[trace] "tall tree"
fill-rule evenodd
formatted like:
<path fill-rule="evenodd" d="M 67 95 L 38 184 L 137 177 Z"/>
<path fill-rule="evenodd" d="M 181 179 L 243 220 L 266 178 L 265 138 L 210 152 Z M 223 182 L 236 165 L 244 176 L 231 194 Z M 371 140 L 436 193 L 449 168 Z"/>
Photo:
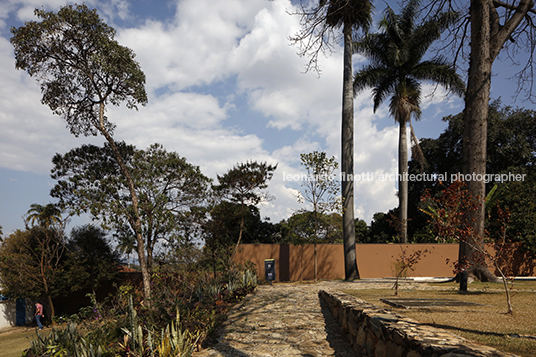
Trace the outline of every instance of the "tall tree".
<path fill-rule="evenodd" d="M 61 8 L 57 13 L 36 9 L 35 14 L 41 21 L 31 21 L 20 27 L 11 29 L 17 69 L 26 70 L 30 76 L 34 76 L 41 85 L 43 96 L 41 101 L 56 114 L 64 118 L 72 134 L 76 136 L 103 134 L 113 151 L 116 159 L 126 180 L 131 197 L 134 220 L 134 231 L 136 235 L 139 260 L 143 277 L 144 295 L 150 305 L 151 290 L 141 226 L 137 195 L 133 179 L 113 138 L 114 126 L 105 114 L 107 104 L 119 105 L 126 101 L 127 108 L 136 108 L 137 104 L 145 105 L 147 101 L 145 89 L 145 76 L 135 59 L 133 51 L 126 47 L 119 45 L 115 38 L 115 30 L 102 21 L 95 10 L 91 10 L 85 5 L 68 5 Z"/>
<path fill-rule="evenodd" d="M 533 0 L 521 0 L 518 5 L 511 7 L 506 3 L 506 12 L 513 14 L 501 24 L 497 6 L 493 0 L 471 0 L 470 14 L 471 20 L 471 58 L 468 77 L 468 84 L 465 107 L 462 160 L 463 164 L 462 170 L 463 174 L 486 174 L 486 155 L 488 107 L 490 96 L 492 65 L 505 43 L 534 6 Z M 460 242 L 460 258 L 474 263 L 468 270 L 469 274 L 476 276 L 480 280 L 490 280 L 494 281 L 498 279 L 489 271 L 485 265 L 472 258 L 479 253 L 465 242 Z M 471 213 L 469 220 L 473 222 L 473 227 L 479 237 L 484 237 L 485 223 L 485 212 L 483 203 L 480 208 Z M 469 181 L 467 187 L 474 197 L 485 198 L 485 180 Z M 466 286 L 466 282 L 462 282 L 462 286 Z"/>
<path fill-rule="evenodd" d="M 132 196 L 128 192 L 128 183 L 122 174 L 110 145 L 106 144 L 102 147 L 87 145 L 72 150 L 64 155 L 56 154 L 53 159 L 54 165 L 51 176 L 59 181 L 52 190 L 51 195 L 60 199 L 60 203 L 76 213 L 87 212 L 102 223 L 103 227 L 116 229 L 119 236 L 136 237 L 137 218 L 140 219 L 139 228 L 142 235 L 147 265 L 147 270 L 151 269 L 155 247 L 159 241 L 169 239 L 177 232 L 182 215 L 189 211 L 190 207 L 202 205 L 206 197 L 210 180 L 200 172 L 200 168 L 191 164 L 174 152 L 167 152 L 160 144 L 153 144 L 146 150 L 138 150 L 123 143 L 116 143 L 117 147 L 132 178 L 138 199 L 139 216 L 134 215 Z M 139 243 L 136 239 L 135 246 L 139 249 Z"/>
<path fill-rule="evenodd" d="M 339 184 L 335 179 L 335 171 L 338 167 L 335 157 L 328 158 L 325 152 L 319 152 L 315 151 L 307 154 L 300 154 L 301 164 L 307 171 L 307 180 L 302 181 L 302 191 L 299 197 L 300 201 L 310 204 L 312 207 L 311 217 L 313 226 L 314 238 L 313 242 L 314 248 L 314 279 L 317 280 L 317 249 L 316 244 L 321 226 L 321 219 L 327 212 L 340 210 L 338 197 L 339 189 Z"/>
<path fill-rule="evenodd" d="M 504 105 L 499 101 L 495 101 L 490 104 L 488 111 L 486 167 L 487 179 L 486 196 L 495 184 L 504 195 L 500 201 L 501 207 L 510 211 L 510 219 L 506 229 L 507 236 L 514 240 L 524 242 L 524 247 L 536 253 L 536 203 L 533 202 L 536 173 L 536 112 L 528 109 L 515 109 Z M 449 124 L 442 134 L 436 139 L 423 139 L 420 144 L 426 160 L 425 171 L 431 173 L 446 174 L 446 180 L 441 185 L 437 182 L 425 181 L 417 182 L 410 187 L 410 207 L 414 207 L 415 212 L 419 206 L 419 200 L 426 189 L 430 189 L 435 194 L 446 188 L 452 177 L 462 170 L 462 149 L 464 116 L 463 112 L 456 115 L 449 116 L 442 119 Z M 428 217 L 423 213 L 412 212 L 411 229 L 424 231 Z M 409 165 L 410 172 L 417 174 L 419 165 L 412 160 Z M 486 227 L 490 234 L 490 219 L 494 217 L 487 214 Z M 507 179 L 501 182 L 502 177 Z M 521 175 L 516 177 L 511 175 Z"/>
<path fill-rule="evenodd" d="M 267 162 L 259 163 L 255 161 L 249 161 L 249 162 L 237 164 L 226 173 L 222 175 L 217 175 L 218 184 L 212 187 L 217 196 L 226 201 L 240 205 L 241 210 L 240 215 L 240 225 L 238 238 L 232 258 L 236 252 L 241 241 L 244 227 L 244 221 L 249 209 L 248 206 L 255 206 L 264 201 L 268 201 L 272 198 L 268 193 L 264 191 L 268 186 L 268 182 L 273 177 L 273 173 L 276 169 L 277 165 L 269 165 Z"/>
<path fill-rule="evenodd" d="M 399 16 L 391 8 L 387 8 L 379 25 L 380 32 L 367 35 L 355 43 L 355 50 L 369 59 L 371 63 L 355 73 L 354 80 L 354 90 L 356 94 L 367 88 L 372 88 L 373 92 L 374 112 L 390 95 L 389 112 L 399 124 L 399 167 L 398 171 L 400 236 L 402 244 L 407 242 L 408 161 L 407 124 L 411 124 L 411 115 L 419 120 L 421 113 L 421 80 L 434 82 L 461 96 L 464 92 L 464 83 L 457 74 L 454 67 L 441 56 L 428 60 L 422 60 L 432 43 L 439 39 L 442 33 L 456 18 L 456 14 L 452 12 L 441 13 L 438 17 L 420 24 L 416 23 L 420 4 L 420 0 L 410 0 Z"/>
<path fill-rule="evenodd" d="M 306 70 L 314 68 L 319 72 L 318 61 L 318 55 L 332 50 L 335 43 L 340 43 L 341 37 L 338 32 L 342 27 L 343 57 L 342 119 L 341 132 L 341 170 L 343 177 L 341 181 L 343 204 L 343 238 L 345 266 L 345 280 L 353 280 L 359 278 L 357 266 L 355 246 L 354 211 L 354 186 L 353 182 L 354 172 L 354 114 L 352 82 L 352 43 L 357 32 L 361 30 L 367 32 L 372 22 L 372 12 L 373 6 L 370 0 L 319 0 L 318 5 L 309 8 L 301 7 L 302 22 L 302 30 L 295 36 L 291 40 L 301 46 L 299 55 L 307 55 L 311 57 Z"/>
<path fill-rule="evenodd" d="M 463 18 L 465 22 L 455 27 L 449 40 L 455 48 L 455 56 L 464 51 L 465 44 L 469 42 L 470 55 L 466 97 L 465 99 L 463 146 L 463 174 L 486 175 L 486 153 L 488 106 L 490 99 L 491 80 L 493 64 L 501 52 L 506 52 L 515 67 L 520 63 L 516 55 L 523 52 L 528 53 L 526 63 L 516 75 L 519 92 L 525 90 L 528 99 L 534 99 L 534 53 L 536 49 L 536 39 L 534 35 L 536 27 L 534 20 L 536 10 L 533 0 L 513 0 L 509 1 L 487 0 L 471 0 L 468 6 L 464 1 L 460 4 L 447 0 L 430 1 L 428 13 L 432 14 L 445 8 L 457 7 L 468 14 Z M 479 236 L 483 237 L 485 232 L 485 212 L 482 204 L 479 209 L 473 211 L 468 219 Z M 469 269 L 469 275 L 481 280 L 495 281 L 499 279 L 482 264 L 475 263 Z M 467 183 L 467 189 L 476 197 L 483 201 L 485 194 L 485 182 L 481 180 L 474 180 Z M 477 261 L 471 257 L 479 254 L 462 241 L 459 252 L 460 260 Z M 466 281 L 460 284 L 466 286 Z"/>

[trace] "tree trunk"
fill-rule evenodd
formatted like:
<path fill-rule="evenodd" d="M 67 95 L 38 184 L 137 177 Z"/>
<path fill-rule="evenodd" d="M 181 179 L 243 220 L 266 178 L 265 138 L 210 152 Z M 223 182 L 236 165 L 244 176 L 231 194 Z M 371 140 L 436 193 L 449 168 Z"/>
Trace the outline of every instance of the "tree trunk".
<path fill-rule="evenodd" d="M 484 237 L 485 207 L 484 208 L 485 184 L 485 179 L 476 180 L 477 175 L 484 175 L 486 171 L 486 153 L 488 109 L 490 93 L 492 60 L 490 54 L 490 7 L 481 0 L 471 0 L 471 55 L 465 103 L 464 120 L 464 128 L 462 150 L 462 172 L 466 178 L 471 176 L 471 180 L 465 180 L 468 189 L 472 194 L 474 198 L 483 203 L 480 208 L 469 215 L 468 219 L 480 240 Z M 482 281 L 497 281 L 497 277 L 489 271 L 481 259 L 477 259 L 478 253 L 471 245 L 461 241 L 459 249 L 459 261 L 468 263 L 466 270 L 469 276 L 475 277 Z M 462 276 L 460 286 L 467 286 Z"/>
<path fill-rule="evenodd" d="M 231 257 L 230 263 L 231 265 L 238 250 L 239 245 L 241 242 L 243 232 L 244 220 L 244 216 L 243 216 L 240 223 L 240 227 L 238 240 L 235 247 L 234 251 Z"/>
<path fill-rule="evenodd" d="M 408 195 L 408 179 L 407 181 L 408 166 L 407 131 L 407 119 L 403 114 L 400 119 L 398 157 L 399 171 L 398 169 L 399 176 L 398 180 L 399 188 L 399 229 L 400 243 L 407 243 L 407 217 Z"/>
<path fill-rule="evenodd" d="M 46 293 L 47 300 L 48 306 L 49 304 L 50 312 L 50 320 L 54 325 L 54 321 L 53 317 L 55 317 L 55 310 L 52 298 L 49 292 Z"/>
<path fill-rule="evenodd" d="M 353 163 L 354 149 L 353 138 L 354 130 L 353 85 L 352 62 L 352 31 L 350 25 L 345 24 L 343 31 L 344 35 L 343 85 L 342 107 L 341 158 L 343 210 L 343 238 L 345 270 L 345 280 L 350 280 L 359 279 L 359 275 L 356 258 L 355 237 L 354 208 L 354 189 L 353 182 L 354 172 Z"/>
<path fill-rule="evenodd" d="M 318 271 L 317 266 L 317 245 L 315 241 L 314 246 L 314 281 L 316 282 L 318 280 L 317 271 Z"/>
<path fill-rule="evenodd" d="M 137 251 L 142 275 L 144 295 L 146 306 L 151 306 L 151 281 L 146 258 L 145 247 L 141 226 L 141 222 L 138 205 L 138 199 L 133 180 L 131 175 L 113 139 L 106 129 L 103 122 L 104 114 L 104 104 L 101 102 L 100 111 L 100 120 L 101 118 L 100 126 L 97 126 L 98 130 L 102 133 L 110 145 L 115 155 L 122 172 L 127 182 L 132 201 L 132 206 L 134 213 L 134 230 L 136 235 L 137 247 Z"/>

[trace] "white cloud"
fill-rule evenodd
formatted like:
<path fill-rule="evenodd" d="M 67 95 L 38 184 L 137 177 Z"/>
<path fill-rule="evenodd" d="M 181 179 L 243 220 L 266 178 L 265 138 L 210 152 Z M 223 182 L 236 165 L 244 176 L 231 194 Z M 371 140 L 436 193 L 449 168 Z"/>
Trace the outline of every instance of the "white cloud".
<path fill-rule="evenodd" d="M 288 38 L 299 30 L 299 17 L 289 15 L 293 5 L 287 0 L 224 0 L 177 0 L 174 14 L 165 19 L 155 18 L 135 22 L 141 15 L 136 13 L 135 4 L 125 0 L 87 1 L 89 7 L 96 6 L 107 23 L 133 23 L 132 28 L 117 28 L 118 42 L 131 48 L 147 77 L 148 105 L 136 111 L 113 107 L 107 108 L 111 121 L 117 124 L 116 138 L 143 148 L 157 142 L 185 157 L 212 178 L 225 172 L 236 163 L 252 159 L 278 164 L 278 168 L 268 188 L 277 199 L 261 207 L 261 214 L 278 221 L 293 213 L 299 206 L 295 197 L 300 183 L 285 181 L 283 174 L 297 174 L 301 172 L 299 153 L 323 150 L 330 156 L 340 157 L 342 70 L 342 52 L 338 47 L 329 57 L 319 57 L 322 76 L 302 72 L 308 59 L 297 56 L 297 48 L 290 45 Z M 33 79 L 14 69 L 12 49 L 7 37 L 0 37 L 0 104 L 3 108 L 0 112 L 0 167 L 47 174 L 52 155 L 57 152 L 63 153 L 88 141 L 101 145 L 105 140 L 101 137 L 76 139 L 71 135 L 60 118 L 52 115 L 49 109 L 41 105 L 39 88 Z M 396 173 L 398 129 L 383 107 L 372 114 L 370 94 L 364 93 L 355 99 L 355 172 Z M 370 220 L 374 212 L 387 210 L 397 205 L 395 182 L 356 182 L 356 216 Z M 42 6 L 56 10 L 66 1 L 17 0 L 7 2 L 8 7 L 0 9 L 0 19 L 5 20 L 10 16 L 25 20 L 29 17 L 29 9 Z M 248 118 L 236 117 L 256 113 L 257 122 L 248 122 Z M 239 99 L 246 97 L 246 108 Z M 443 99 L 434 99 L 430 107 Z M 247 121 L 247 128 L 239 125 Z M 270 135 L 275 131 L 283 135 Z"/>

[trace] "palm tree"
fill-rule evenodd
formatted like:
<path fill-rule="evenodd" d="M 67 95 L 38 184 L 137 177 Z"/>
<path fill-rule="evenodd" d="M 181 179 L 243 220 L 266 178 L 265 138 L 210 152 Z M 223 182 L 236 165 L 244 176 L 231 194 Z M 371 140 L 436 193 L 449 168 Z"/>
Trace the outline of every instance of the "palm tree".
<path fill-rule="evenodd" d="M 345 264 L 345 280 L 353 280 L 360 277 L 357 268 L 355 247 L 354 196 L 353 176 L 354 170 L 354 141 L 353 137 L 354 129 L 354 112 L 352 82 L 352 46 L 353 34 L 361 29 L 368 31 L 372 20 L 372 3 L 367 0 L 320 0 L 318 5 L 327 7 L 325 22 L 329 28 L 342 28 L 344 48 L 343 57 L 343 87 L 342 110 L 341 149 L 341 171 L 345 177 L 341 181 L 342 185 L 343 209 L 343 237 Z"/>
<path fill-rule="evenodd" d="M 457 18 L 457 14 L 453 12 L 443 13 L 433 19 L 418 25 L 416 23 L 420 0 L 410 0 L 399 16 L 389 7 L 385 11 L 384 17 L 379 24 L 380 32 L 367 35 L 354 44 L 355 51 L 370 59 L 370 63 L 354 74 L 354 91 L 355 95 L 367 88 L 371 88 L 375 112 L 387 97 L 391 96 L 389 107 L 390 113 L 400 125 L 399 136 L 399 214 L 401 243 L 407 243 L 407 208 L 408 182 L 407 177 L 408 157 L 406 127 L 412 116 L 419 120 L 421 113 L 421 81 L 432 81 L 460 96 L 464 94 L 465 86 L 452 65 L 442 57 L 438 57 L 428 60 L 422 60 L 432 43 L 440 38 L 442 32 Z"/>
<path fill-rule="evenodd" d="M 26 219 L 27 223 L 32 223 L 30 224 L 35 225 L 36 221 L 39 226 L 43 228 L 48 228 L 55 223 L 62 223 L 61 209 L 55 204 L 50 203 L 44 206 L 39 204 L 34 203 L 29 207 L 32 207 L 28 210 Z"/>
<path fill-rule="evenodd" d="M 137 249 L 136 244 L 136 240 L 134 236 L 128 235 L 124 234 L 126 235 L 121 235 L 118 237 L 118 241 L 119 241 L 116 247 L 116 248 L 120 253 L 128 255 L 127 256 L 127 265 L 130 269 L 130 254 Z"/>
<path fill-rule="evenodd" d="M 340 38 L 335 31 L 342 28 L 344 49 L 343 56 L 342 132 L 341 139 L 341 170 L 344 176 L 342 180 L 343 214 L 343 232 L 345 271 L 345 280 L 353 280 L 359 277 L 356 260 L 354 216 L 353 158 L 354 154 L 353 134 L 354 130 L 352 78 L 352 37 L 360 30 L 367 32 L 372 22 L 372 4 L 370 0 L 319 0 L 318 5 L 306 10 L 302 3 L 301 17 L 302 30 L 295 36 L 290 38 L 292 42 L 300 44 L 299 55 L 310 55 L 310 61 L 306 67 L 307 71 L 314 67 L 319 73 L 318 64 L 318 54 L 329 52 L 333 49 L 333 43 L 337 43 Z"/>

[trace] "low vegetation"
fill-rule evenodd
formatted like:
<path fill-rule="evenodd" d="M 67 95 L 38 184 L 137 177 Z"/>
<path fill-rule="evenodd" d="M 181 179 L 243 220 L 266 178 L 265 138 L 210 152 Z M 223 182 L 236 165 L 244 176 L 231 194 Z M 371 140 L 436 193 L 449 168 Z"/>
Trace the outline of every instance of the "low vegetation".
<path fill-rule="evenodd" d="M 254 290 L 257 284 L 257 278 L 253 269 L 235 269 L 215 277 L 211 277 L 202 272 L 176 274 L 169 272 L 160 272 L 153 274 L 153 302 L 149 308 L 144 301 L 142 291 L 128 285 L 119 287 L 118 292 L 99 304 L 92 297 L 93 305 L 83 309 L 76 315 L 62 317 L 57 319 L 60 323 L 50 332 L 38 333 L 31 342 L 31 347 L 25 352 L 25 356 L 46 357 L 52 356 L 97 357 L 127 356 L 148 357 L 189 356 L 200 346 L 209 342 L 212 334 L 225 317 L 228 307 L 235 303 Z"/>
<path fill-rule="evenodd" d="M 382 307 L 386 307 L 400 314 L 414 319 L 422 323 L 441 328 L 478 343 L 516 354 L 520 356 L 533 356 L 536 349 L 536 326 L 533 321 L 536 314 L 536 281 L 531 281 L 514 283 L 511 288 L 512 299 L 514 314 L 507 314 L 506 297 L 501 283 L 471 283 L 467 293 L 458 293 L 458 286 L 454 283 L 430 284 L 419 284 L 419 290 L 405 286 L 399 287 L 399 297 L 416 298 L 453 299 L 481 304 L 485 306 L 402 309 L 384 305 L 379 299 L 394 296 L 393 290 L 385 289 L 357 290 L 345 290 L 344 292 L 355 296 Z"/>

